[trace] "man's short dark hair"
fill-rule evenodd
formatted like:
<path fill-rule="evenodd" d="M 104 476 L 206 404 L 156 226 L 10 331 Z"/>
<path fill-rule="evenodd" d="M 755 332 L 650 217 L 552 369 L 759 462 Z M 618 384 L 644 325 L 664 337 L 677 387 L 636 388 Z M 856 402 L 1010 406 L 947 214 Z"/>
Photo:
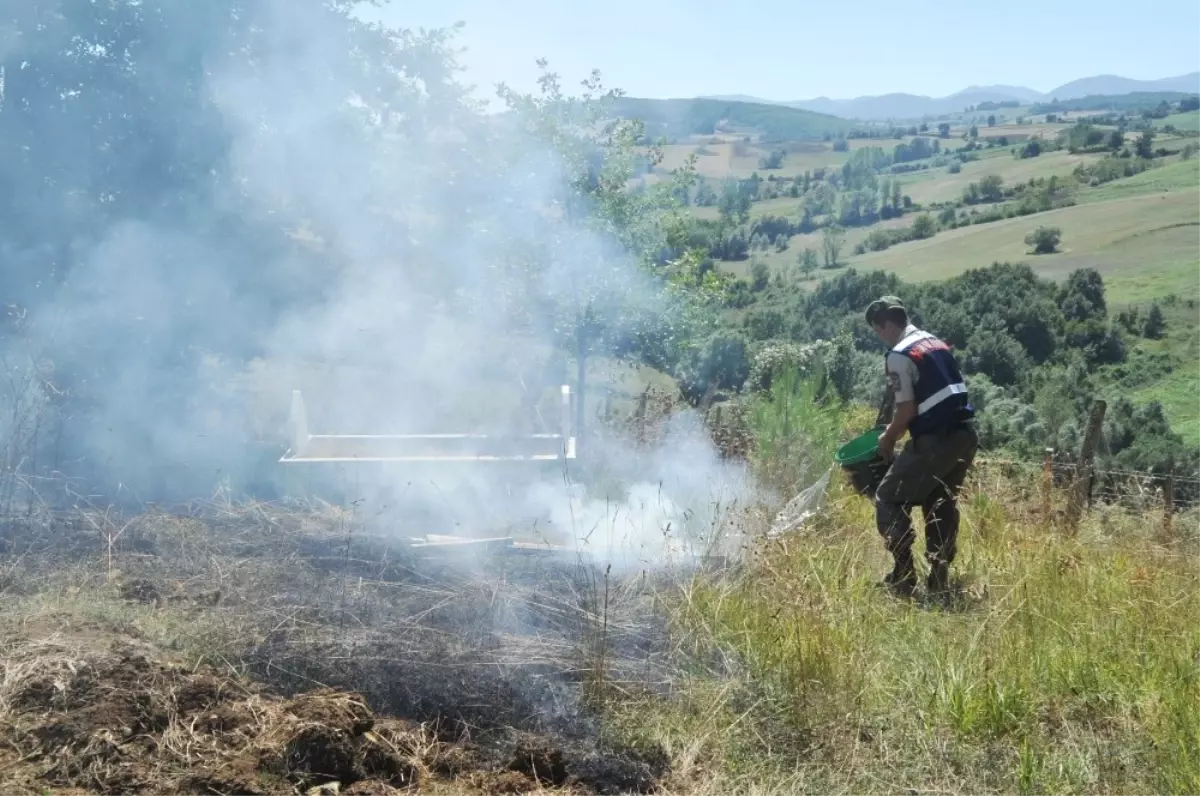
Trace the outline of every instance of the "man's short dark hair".
<path fill-rule="evenodd" d="M 901 300 L 894 296 L 885 296 L 871 303 L 866 312 L 866 321 L 872 325 L 882 325 L 885 321 L 889 321 L 903 328 L 908 325 L 908 317 L 907 312 Z"/>

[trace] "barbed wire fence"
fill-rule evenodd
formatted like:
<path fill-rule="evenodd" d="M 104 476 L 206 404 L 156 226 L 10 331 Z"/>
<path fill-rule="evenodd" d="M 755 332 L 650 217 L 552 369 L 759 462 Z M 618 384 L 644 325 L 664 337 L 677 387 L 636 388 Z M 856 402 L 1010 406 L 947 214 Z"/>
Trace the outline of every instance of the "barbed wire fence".
<path fill-rule="evenodd" d="M 1200 478 L 1196 474 L 1177 472 L 1173 462 L 1162 472 L 1147 472 L 1106 466 L 1097 468 L 1095 459 L 1102 431 L 1106 401 L 1095 400 L 1078 457 L 1060 458 L 1061 452 L 1046 447 L 1042 462 L 1011 456 L 983 456 L 976 459 L 979 477 L 985 484 L 989 477 L 1002 477 L 1021 486 L 1032 510 L 1046 522 L 1063 524 L 1071 534 L 1076 531 L 1084 512 L 1098 505 L 1117 506 L 1150 516 L 1161 510 L 1162 526 L 1168 531 L 1172 528 L 1177 514 L 1200 507 Z M 1059 507 L 1065 497 L 1065 506 Z"/>

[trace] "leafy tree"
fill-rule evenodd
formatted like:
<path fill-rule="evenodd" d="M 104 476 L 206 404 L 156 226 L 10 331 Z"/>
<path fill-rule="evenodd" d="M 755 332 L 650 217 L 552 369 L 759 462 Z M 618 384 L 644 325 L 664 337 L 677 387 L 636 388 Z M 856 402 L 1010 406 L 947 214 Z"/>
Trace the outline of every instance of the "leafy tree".
<path fill-rule="evenodd" d="M 756 259 L 751 266 L 751 287 L 753 291 L 759 292 L 767 288 L 770 278 L 770 270 L 765 262 Z"/>
<path fill-rule="evenodd" d="M 990 114 L 987 119 L 987 125 L 990 127 L 994 127 L 996 124 L 996 117 L 994 114 Z"/>
<path fill-rule="evenodd" d="M 1099 272 L 1091 268 L 1083 268 L 1071 272 L 1059 295 L 1059 304 L 1066 320 L 1082 321 L 1092 319 L 1103 319 L 1108 314 L 1103 279 Z"/>
<path fill-rule="evenodd" d="M 811 277 L 811 274 L 816 271 L 819 265 L 817 252 L 810 248 L 805 248 L 798 256 L 798 262 L 801 272 L 806 278 Z"/>
<path fill-rule="evenodd" d="M 835 268 L 838 264 L 838 259 L 844 240 L 844 228 L 834 224 L 825 227 L 822 234 L 822 246 L 824 254 L 824 268 Z"/>
<path fill-rule="evenodd" d="M 1155 134 L 1152 128 L 1147 128 L 1142 133 L 1137 142 L 1135 150 L 1137 157 L 1144 159 L 1151 159 L 1153 156 L 1153 142 Z"/>
<path fill-rule="evenodd" d="M 1054 227 L 1039 226 L 1036 230 L 1028 234 L 1025 238 L 1025 244 L 1033 247 L 1035 254 L 1043 254 L 1055 252 L 1061 240 L 1061 229 Z"/>
<path fill-rule="evenodd" d="M 740 185 L 737 180 L 728 179 L 723 182 L 722 189 L 717 202 L 718 211 L 721 218 L 727 222 L 741 224 L 748 220 L 751 201 L 747 193 Z"/>
<path fill-rule="evenodd" d="M 991 174 L 983 177 L 979 182 L 979 194 L 981 199 L 986 202 L 996 202 L 1003 199 L 1003 178 L 998 175 Z"/>
<path fill-rule="evenodd" d="M 742 336 L 734 332 L 719 331 L 694 348 L 680 372 L 680 390 L 691 403 L 698 403 L 711 384 L 719 389 L 739 390 L 749 376 L 750 364 L 746 342 Z"/>
<path fill-rule="evenodd" d="M 768 154 L 760 158 L 759 163 L 759 168 L 770 170 L 780 169 L 782 167 L 786 154 L 785 150 L 777 148 L 773 150 Z"/>
<path fill-rule="evenodd" d="M 990 328 L 985 328 L 982 320 L 981 327 L 971 337 L 967 345 L 967 352 L 963 367 L 970 372 L 983 373 L 994 383 L 1001 386 L 1014 385 L 1029 367 L 1028 355 L 1018 341 L 1002 328 L 1004 323 L 997 318 Z"/>
<path fill-rule="evenodd" d="M 915 218 L 910 229 L 911 235 L 913 239 L 923 239 L 933 237 L 936 233 L 937 225 L 933 218 L 927 213 L 922 213 Z"/>
<path fill-rule="evenodd" d="M 948 139 L 950 135 L 950 127 L 949 123 L 942 122 L 938 124 L 938 134 L 940 138 L 944 139 Z"/>
<path fill-rule="evenodd" d="M 1148 312 L 1142 331 L 1142 335 L 1149 339 L 1160 339 L 1165 335 L 1166 325 L 1164 315 L 1161 308 L 1157 302 L 1153 302 Z"/>

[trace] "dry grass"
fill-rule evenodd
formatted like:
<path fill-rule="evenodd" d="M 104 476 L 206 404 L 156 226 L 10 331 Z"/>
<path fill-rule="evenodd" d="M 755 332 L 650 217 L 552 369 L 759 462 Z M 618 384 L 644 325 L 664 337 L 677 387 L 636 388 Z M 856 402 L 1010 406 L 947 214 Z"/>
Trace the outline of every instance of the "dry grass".
<path fill-rule="evenodd" d="M 1164 534 L 1156 515 L 1109 507 L 1090 514 L 1076 537 L 1043 522 L 1018 479 L 978 470 L 963 500 L 963 527 L 953 601 L 896 602 L 874 585 L 890 565 L 873 528 L 870 503 L 838 486 L 829 507 L 805 534 L 764 544 L 741 572 L 724 578 L 697 577 L 680 593 L 676 622 L 695 676 L 669 702 L 651 701 L 632 706 L 614 721 L 628 736 L 672 751 L 677 792 L 847 792 L 1194 793 L 1200 790 L 1197 707 L 1200 702 L 1200 632 L 1196 607 L 1200 584 L 1195 567 L 1198 515 L 1177 518 L 1172 534 Z"/>

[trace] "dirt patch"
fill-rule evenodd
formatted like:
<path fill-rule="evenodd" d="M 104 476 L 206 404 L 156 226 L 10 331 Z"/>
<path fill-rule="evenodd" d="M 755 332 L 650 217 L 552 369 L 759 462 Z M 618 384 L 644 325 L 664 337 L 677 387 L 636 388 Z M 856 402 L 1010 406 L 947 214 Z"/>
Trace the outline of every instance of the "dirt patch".
<path fill-rule="evenodd" d="M 157 662 L 142 654 L 90 652 L 81 656 L 63 648 L 11 645 L 0 663 L 12 676 L 3 686 L 7 691 L 9 737 L 19 756 L 0 771 L 0 791 L 57 793 L 238 793 L 263 795 L 331 792 L 368 795 L 429 790 L 496 793 L 553 792 L 655 792 L 655 767 L 641 758 L 529 732 L 494 732 L 450 743 L 438 739 L 428 726 L 400 718 L 376 715 L 361 694 L 325 687 L 288 697 L 271 693 L 264 686 L 210 671 L 194 671 Z"/>
<path fill-rule="evenodd" d="M 527 740 L 520 743 L 508 765 L 509 770 L 520 773 L 540 784 L 555 786 L 564 784 L 568 779 L 566 758 L 562 750 Z"/>

